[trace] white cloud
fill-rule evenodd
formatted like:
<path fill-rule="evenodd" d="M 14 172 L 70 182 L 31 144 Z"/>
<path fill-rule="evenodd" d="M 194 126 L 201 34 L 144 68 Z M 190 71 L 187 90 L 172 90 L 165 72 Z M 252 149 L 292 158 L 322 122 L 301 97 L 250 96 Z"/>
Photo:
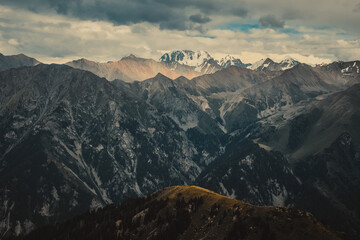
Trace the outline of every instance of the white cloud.
<path fill-rule="evenodd" d="M 12 38 L 8 40 L 8 42 L 10 45 L 17 46 L 19 45 L 19 43 L 16 39 Z"/>
<path fill-rule="evenodd" d="M 360 57 L 360 47 L 359 40 L 353 40 L 346 38 L 342 35 L 343 31 L 338 29 L 325 29 L 317 30 L 309 26 L 291 26 L 299 33 L 293 34 L 272 29 L 251 29 L 247 32 L 225 29 L 211 29 L 202 35 L 196 30 L 179 31 L 175 30 L 160 30 L 158 25 L 143 23 L 116 26 L 109 22 L 99 21 L 81 20 L 54 14 L 35 13 L 23 10 L 0 7 L 0 46 L 3 54 L 16 54 L 21 52 L 47 63 L 52 62 L 61 63 L 83 57 L 93 60 L 100 61 L 116 60 L 131 53 L 141 57 L 158 59 L 164 51 L 179 49 L 207 50 L 216 57 L 228 54 L 239 56 L 245 62 L 253 62 L 266 57 L 270 57 L 279 60 L 289 56 L 301 61 L 312 64 L 337 60 L 352 60 Z M 287 23 L 285 30 L 291 28 Z"/>

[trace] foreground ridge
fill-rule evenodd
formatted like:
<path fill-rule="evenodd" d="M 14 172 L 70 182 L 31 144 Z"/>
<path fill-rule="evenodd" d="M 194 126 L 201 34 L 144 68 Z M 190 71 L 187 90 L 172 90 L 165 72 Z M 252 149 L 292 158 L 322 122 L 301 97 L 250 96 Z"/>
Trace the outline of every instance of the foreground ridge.
<path fill-rule="evenodd" d="M 118 207 L 111 205 L 76 217 L 64 223 L 41 228 L 32 232 L 28 235 L 19 239 L 27 240 L 36 239 L 169 239 L 330 239 L 342 239 L 338 234 L 330 230 L 314 218 L 310 213 L 298 210 L 282 207 L 259 207 L 215 193 L 206 189 L 195 186 L 173 186 L 158 191 L 143 198 L 129 199 Z"/>

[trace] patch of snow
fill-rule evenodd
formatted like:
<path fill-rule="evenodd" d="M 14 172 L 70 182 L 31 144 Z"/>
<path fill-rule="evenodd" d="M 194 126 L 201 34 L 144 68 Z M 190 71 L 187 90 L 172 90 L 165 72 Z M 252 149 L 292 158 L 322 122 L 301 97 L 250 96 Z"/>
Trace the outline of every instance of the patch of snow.
<path fill-rule="evenodd" d="M 283 189 L 282 190 L 278 195 L 272 194 L 272 201 L 273 199 L 272 204 L 275 206 L 280 206 L 278 207 L 285 206 L 285 202 L 288 196 L 288 193 L 285 187 L 283 185 Z"/>
<path fill-rule="evenodd" d="M 269 65 L 269 63 L 267 63 L 263 65 L 263 68 L 267 68 Z"/>
<path fill-rule="evenodd" d="M 202 156 L 204 157 L 208 157 L 209 155 L 209 153 L 204 150 L 202 152 Z"/>
<path fill-rule="evenodd" d="M 18 129 L 24 127 L 24 126 L 26 123 L 26 121 L 21 121 L 17 122 L 13 122 L 13 124 L 12 125 L 14 129 Z"/>
<path fill-rule="evenodd" d="M 76 199 L 72 199 L 70 200 L 70 204 L 72 207 L 76 207 L 78 204 L 78 203 Z"/>
<path fill-rule="evenodd" d="M 271 151 L 273 149 L 271 147 L 257 142 L 261 139 L 259 138 L 255 139 L 252 141 L 260 147 L 267 151 Z"/>
<path fill-rule="evenodd" d="M 272 200 L 272 205 L 275 206 L 285 206 L 285 201 L 286 201 L 288 197 L 288 193 L 284 185 L 281 187 L 279 183 L 278 183 L 276 179 L 268 179 L 267 184 L 267 185 L 271 192 Z"/>
<path fill-rule="evenodd" d="M 343 69 L 340 71 L 343 73 L 348 73 L 350 69 L 350 67 L 347 67 Z"/>
<path fill-rule="evenodd" d="M 255 70 L 262 65 L 263 65 L 266 59 L 262 59 L 258 61 L 247 67 L 248 69 Z"/>
<path fill-rule="evenodd" d="M 52 195 L 55 200 L 58 201 L 60 200 L 59 197 L 57 190 L 54 186 L 51 192 Z"/>
<path fill-rule="evenodd" d="M 218 122 L 218 127 L 225 133 L 227 133 L 227 130 L 224 126 L 219 123 Z"/>
<path fill-rule="evenodd" d="M 79 177 L 76 173 L 75 173 L 69 168 L 63 164 L 62 164 L 65 170 L 66 170 L 70 173 L 78 180 L 91 192 L 95 195 L 97 195 L 94 189 L 90 188 L 89 185 L 80 178 Z"/>
<path fill-rule="evenodd" d="M 194 114 L 190 114 L 186 116 L 183 116 L 180 121 L 178 118 L 178 117 L 175 116 L 171 114 L 172 115 L 169 115 L 175 122 L 177 125 L 185 131 L 186 131 L 189 129 L 194 128 L 198 126 L 198 119 L 196 115 Z"/>
<path fill-rule="evenodd" d="M 148 132 L 151 134 L 152 134 L 157 130 L 154 128 L 148 128 Z"/>
<path fill-rule="evenodd" d="M 163 56 L 163 58 L 166 54 L 169 58 L 169 61 L 175 61 L 181 64 L 187 65 L 190 66 L 197 67 L 199 66 L 206 61 L 212 58 L 208 52 L 204 51 L 195 51 L 197 52 L 186 50 L 180 50 L 182 51 L 177 51 L 165 53 Z M 165 61 L 166 59 L 161 58 L 160 61 Z"/>
<path fill-rule="evenodd" d="M 16 225 L 14 229 L 15 235 L 15 236 L 19 236 L 21 234 L 22 230 L 22 229 L 20 221 L 16 221 Z"/>
<path fill-rule="evenodd" d="M 103 145 L 101 144 L 99 144 L 96 148 L 96 149 L 98 152 L 104 149 Z"/>
<path fill-rule="evenodd" d="M 8 139 L 17 139 L 17 136 L 15 132 L 13 131 L 9 131 L 11 132 L 7 132 L 4 137 Z"/>
<path fill-rule="evenodd" d="M 206 111 L 207 109 L 211 109 L 208 103 L 207 99 L 202 96 L 198 96 L 188 95 L 202 110 L 202 111 Z"/>
<path fill-rule="evenodd" d="M 140 196 L 143 195 L 141 190 L 140 189 L 140 188 L 137 181 L 135 181 L 135 188 L 134 188 L 136 193 Z"/>
<path fill-rule="evenodd" d="M 281 67 L 282 65 L 282 70 L 285 70 L 290 69 L 299 64 L 299 62 L 298 61 L 293 59 L 294 58 L 287 58 L 283 60 L 280 63 Z"/>
<path fill-rule="evenodd" d="M 103 206 L 102 205 L 99 201 L 95 200 L 97 199 L 92 199 L 90 206 L 91 211 L 92 210 L 97 209 Z"/>
<path fill-rule="evenodd" d="M 97 173 L 94 168 L 91 167 L 91 172 L 97 185 L 100 186 L 102 185 L 102 182 L 97 174 Z"/>
<path fill-rule="evenodd" d="M 254 167 L 252 166 L 254 162 L 254 157 L 251 153 L 250 155 L 248 155 L 243 159 L 239 161 L 239 166 L 244 165 L 244 164 L 248 166 L 249 166 L 250 170 L 251 169 Z"/>
<path fill-rule="evenodd" d="M 51 212 L 50 214 L 50 204 L 48 203 L 44 203 L 40 211 L 39 212 L 40 215 L 43 216 L 47 216 L 45 217 L 52 216 Z"/>
<path fill-rule="evenodd" d="M 26 234 L 33 230 L 35 228 L 35 224 L 29 220 L 27 219 L 26 218 L 23 224 L 25 229 L 25 232 Z"/>
<path fill-rule="evenodd" d="M 221 189 L 223 195 L 224 195 L 231 198 L 236 199 L 237 195 L 236 197 L 235 191 L 232 187 L 231 192 L 232 190 L 231 195 L 229 192 L 225 187 L 221 181 L 219 184 L 219 185 Z"/>

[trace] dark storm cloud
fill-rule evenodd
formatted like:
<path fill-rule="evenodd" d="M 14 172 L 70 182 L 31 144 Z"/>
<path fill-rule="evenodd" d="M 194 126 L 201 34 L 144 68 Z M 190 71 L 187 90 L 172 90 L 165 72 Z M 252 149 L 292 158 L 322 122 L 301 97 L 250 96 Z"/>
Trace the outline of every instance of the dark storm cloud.
<path fill-rule="evenodd" d="M 175 29 L 179 30 L 194 29 L 200 27 L 191 23 L 205 24 L 211 21 L 210 14 L 226 14 L 236 16 L 246 16 L 247 10 L 243 8 L 234 8 L 228 4 L 222 4 L 221 2 L 212 0 L 119 0 L 108 0 L 104 1 L 96 0 L 34 0 L 30 1 L 26 0 L 3 0 L 2 4 L 18 8 L 24 8 L 34 12 L 46 12 L 51 13 L 51 11 L 60 14 L 88 20 L 101 20 L 110 21 L 116 25 L 147 22 L 159 25 L 161 29 Z M 183 11 L 186 7 L 189 11 Z"/>
<path fill-rule="evenodd" d="M 276 17 L 272 15 L 268 15 L 260 18 L 259 21 L 260 26 L 268 28 L 284 28 L 285 22 L 276 18 Z"/>
<path fill-rule="evenodd" d="M 283 13 L 282 14 L 282 19 L 286 20 L 290 20 L 301 19 L 305 17 L 303 16 L 307 15 L 295 9 L 285 9 Z"/>
<path fill-rule="evenodd" d="M 238 7 L 240 8 L 235 8 L 231 10 L 231 13 L 236 16 L 242 17 L 246 17 L 248 14 L 248 10 L 244 8 Z"/>
<path fill-rule="evenodd" d="M 204 16 L 200 14 L 194 14 L 196 15 L 191 15 L 189 18 L 189 20 L 195 23 L 207 23 L 211 21 L 211 18 L 210 18 L 206 16 Z"/>

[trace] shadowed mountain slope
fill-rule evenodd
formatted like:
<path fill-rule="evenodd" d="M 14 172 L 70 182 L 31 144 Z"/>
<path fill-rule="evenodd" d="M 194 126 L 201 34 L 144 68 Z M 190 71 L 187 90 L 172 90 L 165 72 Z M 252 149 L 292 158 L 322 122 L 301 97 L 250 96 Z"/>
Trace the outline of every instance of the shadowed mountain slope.
<path fill-rule="evenodd" d="M 174 186 L 156 192 L 145 198 L 128 200 L 118 207 L 111 206 L 76 217 L 64 223 L 39 229 L 22 238 L 23 240 L 42 239 L 151 239 L 247 239 L 251 240 L 274 239 L 303 239 L 314 240 L 325 239 L 330 240 L 341 239 L 337 234 L 330 230 L 318 221 L 309 213 L 288 208 L 268 207 L 257 207 L 238 200 L 231 199 L 202 188 L 194 186 Z"/>
<path fill-rule="evenodd" d="M 27 56 L 23 54 L 13 55 L 6 56 L 0 53 L 0 71 L 6 70 L 7 69 L 20 67 L 25 66 L 34 66 L 39 64 L 40 62 L 33 58 Z"/>

